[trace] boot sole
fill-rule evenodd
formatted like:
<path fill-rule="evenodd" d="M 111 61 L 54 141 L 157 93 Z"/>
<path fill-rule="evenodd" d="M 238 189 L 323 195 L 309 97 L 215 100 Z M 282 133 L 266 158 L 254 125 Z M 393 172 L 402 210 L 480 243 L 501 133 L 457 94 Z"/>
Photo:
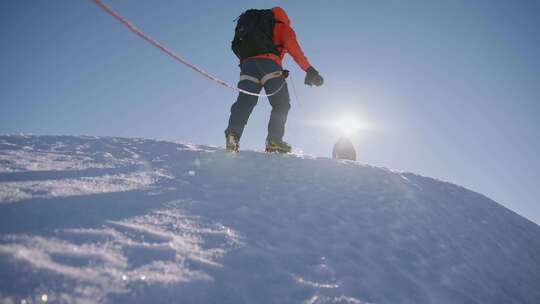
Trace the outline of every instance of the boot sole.
<path fill-rule="evenodd" d="M 234 148 L 226 147 L 226 150 L 227 152 L 236 153 L 239 151 L 239 148 L 237 147 Z"/>
<path fill-rule="evenodd" d="M 281 149 L 272 148 L 266 147 L 266 153 L 279 153 L 284 154 L 292 152 L 289 149 L 289 151 Z"/>

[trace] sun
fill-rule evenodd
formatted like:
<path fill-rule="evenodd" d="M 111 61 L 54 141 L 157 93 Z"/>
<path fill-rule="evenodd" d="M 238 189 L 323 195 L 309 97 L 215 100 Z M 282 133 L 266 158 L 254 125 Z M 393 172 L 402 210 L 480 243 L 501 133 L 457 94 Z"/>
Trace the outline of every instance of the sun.
<path fill-rule="evenodd" d="M 350 115 L 345 115 L 337 119 L 335 123 L 335 126 L 341 135 L 346 136 L 351 136 L 358 132 L 362 127 L 359 121 L 354 117 Z"/>

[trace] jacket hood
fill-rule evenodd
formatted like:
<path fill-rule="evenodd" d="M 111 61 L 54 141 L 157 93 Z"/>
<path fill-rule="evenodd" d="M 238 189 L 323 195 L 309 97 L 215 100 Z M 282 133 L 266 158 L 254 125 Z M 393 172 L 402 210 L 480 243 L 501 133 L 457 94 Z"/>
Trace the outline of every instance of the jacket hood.
<path fill-rule="evenodd" d="M 290 20 L 287 14 L 283 8 L 279 7 L 274 7 L 273 6 L 272 11 L 276 20 L 284 23 L 288 25 L 290 25 Z"/>

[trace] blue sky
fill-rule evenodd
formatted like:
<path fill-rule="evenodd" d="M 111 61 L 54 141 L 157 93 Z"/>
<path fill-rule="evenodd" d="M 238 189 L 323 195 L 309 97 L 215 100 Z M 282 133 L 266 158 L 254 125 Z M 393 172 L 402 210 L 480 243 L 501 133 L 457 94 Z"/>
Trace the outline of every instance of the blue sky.
<path fill-rule="evenodd" d="M 356 117 L 369 127 L 358 132 L 353 138 L 360 162 L 413 172 L 450 181 L 482 193 L 540 224 L 540 135 L 540 1 L 286 1 L 111 1 L 108 4 L 164 44 L 196 64 L 234 84 L 239 74 L 236 58 L 230 50 L 235 18 L 246 8 L 267 8 L 280 4 L 288 12 L 306 55 L 326 79 L 324 87 L 314 88 L 303 86 L 304 73 L 288 58 L 283 65 L 291 71 L 298 98 L 293 97 L 285 139 L 296 149 L 318 156 L 329 156 L 339 133 L 327 126 L 345 113 Z M 0 67 L 0 133 L 16 133 L 125 136 L 178 140 L 204 144 L 223 145 L 223 133 L 235 93 L 204 78 L 174 61 L 131 33 L 89 1 L 0 1 Z M 247 125 L 241 145 L 244 149 L 263 149 L 270 107 L 265 99 L 261 99 Z"/>

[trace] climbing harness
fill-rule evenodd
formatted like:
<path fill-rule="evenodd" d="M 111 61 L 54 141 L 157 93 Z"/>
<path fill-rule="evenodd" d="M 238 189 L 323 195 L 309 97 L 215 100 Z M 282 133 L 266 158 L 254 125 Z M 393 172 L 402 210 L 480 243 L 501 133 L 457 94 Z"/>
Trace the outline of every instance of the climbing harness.
<path fill-rule="evenodd" d="M 254 82 L 258 84 L 263 85 L 268 81 L 275 78 L 278 78 L 284 75 L 282 71 L 276 71 L 267 74 L 263 76 L 260 80 L 257 78 L 246 74 L 242 74 L 240 77 L 240 81 L 246 80 Z"/>
<path fill-rule="evenodd" d="M 242 93 L 254 96 L 263 97 L 269 97 L 278 93 L 285 86 L 286 82 L 285 79 L 281 86 L 276 90 L 268 94 L 260 94 L 241 89 L 226 82 L 207 72 L 195 65 L 189 62 L 185 59 L 167 48 L 154 39 L 138 29 L 135 25 L 119 14 L 101 0 L 91 0 L 102 9 L 120 22 L 134 33 L 174 59 L 176 60 L 209 79 L 214 81 L 221 85 L 239 92 Z"/>

